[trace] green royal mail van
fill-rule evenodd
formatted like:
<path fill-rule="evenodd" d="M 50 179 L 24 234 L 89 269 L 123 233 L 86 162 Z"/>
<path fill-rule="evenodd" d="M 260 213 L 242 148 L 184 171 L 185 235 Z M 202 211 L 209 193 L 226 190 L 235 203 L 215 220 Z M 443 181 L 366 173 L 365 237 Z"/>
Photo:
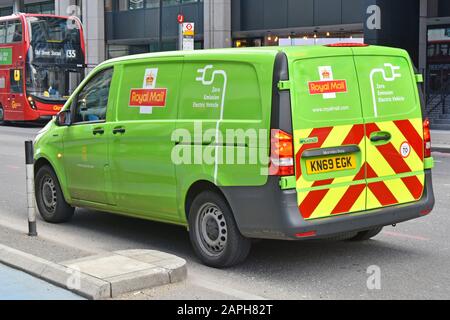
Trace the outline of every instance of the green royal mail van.
<path fill-rule="evenodd" d="M 203 263 L 215 267 L 228 267 L 243 261 L 249 253 L 252 239 L 278 239 L 295 240 L 329 238 L 367 240 L 378 234 L 383 227 L 427 215 L 434 206 L 431 174 L 432 164 L 429 122 L 423 118 L 420 84 L 422 76 L 417 74 L 407 53 L 400 49 L 354 44 L 339 44 L 326 46 L 250 48 L 145 54 L 106 61 L 92 71 L 71 97 L 60 114 L 41 131 L 35 140 L 35 181 L 37 205 L 43 218 L 52 224 L 69 221 L 76 206 L 180 225 L 188 228 L 193 248 Z"/>

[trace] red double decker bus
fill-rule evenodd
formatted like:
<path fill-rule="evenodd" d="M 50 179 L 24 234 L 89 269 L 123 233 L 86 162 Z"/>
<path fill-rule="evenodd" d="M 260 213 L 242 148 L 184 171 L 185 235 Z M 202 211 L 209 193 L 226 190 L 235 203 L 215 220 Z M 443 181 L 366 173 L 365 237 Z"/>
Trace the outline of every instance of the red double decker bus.
<path fill-rule="evenodd" d="M 70 95 L 83 78 L 85 66 L 85 46 L 82 25 L 78 18 L 49 15 L 27 14 L 19 13 L 9 16 L 0 18 L 0 124 L 10 121 L 25 121 L 46 120 L 58 113 Z"/>

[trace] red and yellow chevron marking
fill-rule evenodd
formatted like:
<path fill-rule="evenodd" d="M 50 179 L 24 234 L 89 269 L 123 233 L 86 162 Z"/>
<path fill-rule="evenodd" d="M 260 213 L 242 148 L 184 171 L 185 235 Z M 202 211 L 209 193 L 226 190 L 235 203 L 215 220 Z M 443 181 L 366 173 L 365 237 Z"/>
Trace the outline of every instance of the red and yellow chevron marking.
<path fill-rule="evenodd" d="M 317 137 L 317 143 L 302 145 L 298 143 L 295 147 L 296 152 L 297 184 L 298 203 L 300 212 L 305 219 L 313 219 L 366 210 L 403 203 L 413 202 L 420 199 L 424 190 L 423 156 L 422 119 L 370 123 L 366 125 L 361 124 L 301 130 L 295 132 L 295 137 Z M 333 147 L 357 144 L 363 152 L 361 167 L 358 173 L 334 178 L 332 173 L 326 180 L 314 180 L 314 178 L 303 173 L 301 167 L 301 156 L 305 150 L 312 149 Z M 370 140 L 370 134 L 379 131 L 389 131 L 393 137 L 390 143 L 382 146 L 374 146 Z M 407 158 L 403 158 L 400 152 L 400 146 L 407 141 L 411 146 L 411 153 Z M 366 183 L 366 176 L 369 183 Z"/>
<path fill-rule="evenodd" d="M 413 120 L 407 120 L 373 123 L 366 125 L 367 152 L 367 177 L 368 181 L 367 202 L 366 210 L 387 206 L 416 201 L 420 199 L 423 193 L 425 176 L 423 171 L 424 165 L 424 152 L 422 126 L 422 119 L 415 119 Z M 370 135 L 377 131 L 386 131 L 392 133 L 392 139 L 390 143 L 382 146 L 374 146 L 369 140 Z M 411 145 L 411 154 L 406 158 L 401 157 L 400 148 L 405 141 Z M 413 173 L 399 179 L 398 174 L 407 174 Z M 381 178 L 382 181 L 375 181 Z"/>
<path fill-rule="evenodd" d="M 296 145 L 297 181 L 298 200 L 300 211 L 305 219 L 313 219 L 330 215 L 334 212 L 338 212 L 349 204 L 339 203 L 339 201 L 345 194 L 348 190 L 348 186 L 334 188 L 332 193 L 329 188 L 320 188 L 317 190 L 310 190 L 313 188 L 328 186 L 333 184 L 352 183 L 360 183 L 357 191 L 366 186 L 364 165 L 361 166 L 359 172 L 340 177 L 332 178 L 324 180 L 313 180 L 314 177 L 307 177 L 302 173 L 301 164 L 301 156 L 304 151 L 311 149 L 334 147 L 348 145 L 358 145 L 361 150 L 365 150 L 365 132 L 363 124 L 351 125 L 339 126 L 309 130 L 300 130 L 295 132 L 295 137 L 318 137 L 318 142 L 314 144 Z M 360 195 L 351 205 L 350 212 L 365 210 L 365 193 L 363 197 L 361 190 Z M 362 164 L 366 161 L 362 158 Z"/>

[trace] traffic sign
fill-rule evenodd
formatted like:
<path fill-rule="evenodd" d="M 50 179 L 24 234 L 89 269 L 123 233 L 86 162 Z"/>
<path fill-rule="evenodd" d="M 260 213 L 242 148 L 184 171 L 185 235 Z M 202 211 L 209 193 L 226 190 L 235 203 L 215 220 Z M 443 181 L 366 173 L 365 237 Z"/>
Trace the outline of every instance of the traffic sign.
<path fill-rule="evenodd" d="M 185 18 L 183 14 L 178 14 L 177 19 L 178 23 L 181 24 L 185 21 Z"/>
<path fill-rule="evenodd" d="M 194 36 L 195 32 L 195 24 L 191 22 L 185 22 L 187 23 L 183 23 L 183 28 L 182 30 L 183 36 Z"/>

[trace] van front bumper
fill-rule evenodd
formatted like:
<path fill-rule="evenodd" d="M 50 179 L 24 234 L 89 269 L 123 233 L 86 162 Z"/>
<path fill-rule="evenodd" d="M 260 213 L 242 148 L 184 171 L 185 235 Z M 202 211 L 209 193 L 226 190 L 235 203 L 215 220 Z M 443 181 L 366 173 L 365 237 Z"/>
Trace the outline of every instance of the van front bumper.
<path fill-rule="evenodd" d="M 275 177 L 269 177 L 268 183 L 261 187 L 225 187 L 221 188 L 233 211 L 239 230 L 244 236 L 250 238 L 292 240 L 327 238 L 347 232 L 357 232 L 395 224 L 421 217 L 429 213 L 433 209 L 435 202 L 432 184 L 432 177 L 431 170 L 425 170 L 425 189 L 421 200 L 411 203 L 326 218 L 306 221 L 300 214 L 297 203 L 297 195 L 295 190 L 281 190 L 279 186 L 279 179 Z M 298 234 L 306 234 L 314 232 L 314 237 L 298 238 Z"/>

